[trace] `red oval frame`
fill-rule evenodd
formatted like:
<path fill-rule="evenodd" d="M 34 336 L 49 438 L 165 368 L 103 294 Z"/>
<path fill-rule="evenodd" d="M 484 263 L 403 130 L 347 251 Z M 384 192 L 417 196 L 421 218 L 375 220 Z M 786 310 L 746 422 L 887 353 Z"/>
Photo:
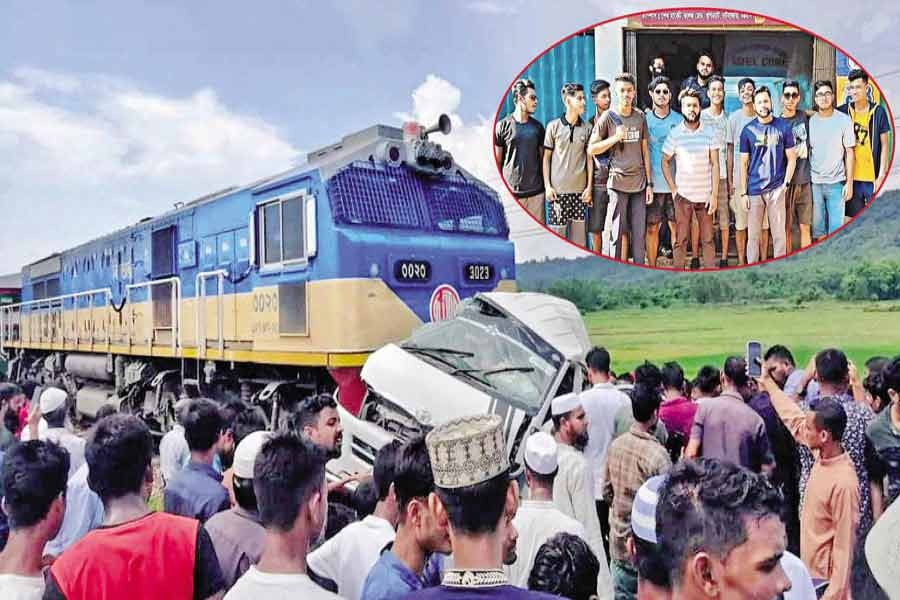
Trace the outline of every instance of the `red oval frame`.
<path fill-rule="evenodd" d="M 780 257 L 745 265 L 739 265 L 710 269 L 705 268 L 693 269 L 679 269 L 672 267 L 652 267 L 648 265 L 639 265 L 603 254 L 579 245 L 552 231 L 522 207 L 503 176 L 502 168 L 495 160 L 495 166 L 506 189 L 527 216 L 536 223 L 548 234 L 554 236 L 581 251 L 593 256 L 632 267 L 675 273 L 716 272 L 754 267 L 784 259 L 804 252 L 817 245 L 828 241 L 858 219 L 878 197 L 887 180 L 887 176 L 881 187 L 874 190 L 871 201 L 852 219 L 821 239 L 812 242 L 809 246 L 792 251 Z M 617 16 L 589 25 L 558 40 L 537 55 L 520 70 L 507 87 L 502 95 L 495 114 L 492 127 L 492 137 L 497 125 L 500 112 L 512 86 L 530 66 L 559 44 L 584 32 L 614 21 L 647 13 L 692 10 L 724 10 L 720 7 L 687 6 L 661 9 L 651 9 L 638 11 Z M 869 83 L 877 88 L 885 104 L 892 127 L 895 125 L 892 109 L 884 93 L 871 74 L 852 55 L 830 40 L 805 28 L 775 17 L 747 10 L 734 9 L 738 12 L 764 18 L 791 27 L 825 41 L 857 64 L 869 76 Z M 894 163 L 897 132 L 894 128 L 894 142 L 891 147 L 891 157 L 887 170 L 889 174 Z M 491 156 L 493 157 L 493 141 L 491 141 Z"/>

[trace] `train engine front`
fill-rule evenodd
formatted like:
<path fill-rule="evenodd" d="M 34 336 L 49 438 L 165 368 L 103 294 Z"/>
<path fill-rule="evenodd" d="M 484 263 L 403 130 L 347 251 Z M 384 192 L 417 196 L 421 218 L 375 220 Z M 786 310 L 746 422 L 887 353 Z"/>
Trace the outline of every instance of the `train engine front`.
<path fill-rule="evenodd" d="M 356 289 L 335 299 L 349 344 L 373 350 L 388 342 L 402 340 L 421 324 L 451 318 L 459 301 L 484 291 L 515 291 L 514 252 L 502 203 L 494 191 L 457 164 L 451 154 L 428 137 L 437 132 L 450 134 L 451 120 L 443 114 L 436 126 L 427 129 L 415 123 L 405 123 L 402 129 L 379 125 L 343 138 L 340 142 L 308 154 L 309 165 L 318 166 L 327 197 L 334 237 L 327 245 L 333 249 L 338 278 Z M 364 389 L 358 381 L 358 367 L 330 369 L 336 382 L 350 381 L 342 402 L 351 412 L 360 405 Z"/>

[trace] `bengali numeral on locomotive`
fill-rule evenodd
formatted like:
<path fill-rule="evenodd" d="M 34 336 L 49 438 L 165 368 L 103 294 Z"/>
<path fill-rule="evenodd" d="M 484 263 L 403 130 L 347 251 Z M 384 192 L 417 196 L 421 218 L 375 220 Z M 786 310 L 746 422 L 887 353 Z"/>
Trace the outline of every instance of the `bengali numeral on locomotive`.
<path fill-rule="evenodd" d="M 398 281 L 411 282 L 424 282 L 430 280 L 431 276 L 431 267 L 430 263 L 426 261 L 408 260 L 400 260 L 395 263 L 394 268 L 394 276 Z"/>
<path fill-rule="evenodd" d="M 467 281 L 474 282 L 482 282 L 492 280 L 494 276 L 494 270 L 492 264 L 478 263 L 470 263 L 465 265 L 465 277 Z"/>

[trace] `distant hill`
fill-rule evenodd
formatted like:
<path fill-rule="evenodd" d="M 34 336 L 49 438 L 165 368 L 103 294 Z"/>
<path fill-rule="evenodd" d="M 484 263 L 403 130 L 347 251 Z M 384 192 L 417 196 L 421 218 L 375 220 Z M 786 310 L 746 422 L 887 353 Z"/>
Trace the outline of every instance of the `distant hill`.
<path fill-rule="evenodd" d="M 623 265 L 609 260 L 593 257 L 568 260 L 558 259 L 540 262 L 530 261 L 517 265 L 517 284 L 521 290 L 547 289 L 553 282 L 570 279 L 589 279 L 615 285 L 659 283 L 669 284 L 680 278 L 710 277 L 731 279 L 739 274 L 754 271 L 759 275 L 783 276 L 800 271 L 832 271 L 839 273 L 859 264 L 887 259 L 900 260 L 900 191 L 892 190 L 880 195 L 856 221 L 828 241 L 794 256 L 758 267 L 717 273 L 680 273 L 659 271 Z"/>

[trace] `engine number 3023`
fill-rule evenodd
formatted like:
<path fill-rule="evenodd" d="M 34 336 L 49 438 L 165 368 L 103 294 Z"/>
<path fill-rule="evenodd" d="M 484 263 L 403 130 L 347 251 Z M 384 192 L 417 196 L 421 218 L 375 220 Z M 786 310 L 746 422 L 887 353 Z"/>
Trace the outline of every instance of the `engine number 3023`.
<path fill-rule="evenodd" d="M 493 279 L 494 273 L 493 265 L 486 263 L 469 263 L 465 265 L 465 278 L 469 281 L 478 282 L 489 281 Z"/>

